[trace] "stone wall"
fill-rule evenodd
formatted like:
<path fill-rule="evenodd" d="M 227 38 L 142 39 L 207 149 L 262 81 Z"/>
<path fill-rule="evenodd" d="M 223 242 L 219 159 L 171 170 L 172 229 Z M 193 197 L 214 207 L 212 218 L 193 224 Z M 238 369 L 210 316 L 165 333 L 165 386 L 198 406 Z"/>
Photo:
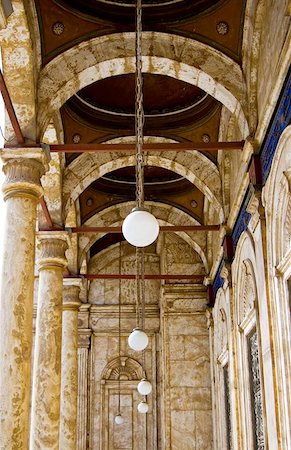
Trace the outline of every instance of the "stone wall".
<path fill-rule="evenodd" d="M 162 300 L 163 308 L 161 320 L 161 330 L 163 346 L 162 354 L 163 358 L 163 421 L 164 425 L 162 449 L 171 449 L 176 450 L 196 448 L 203 450 L 212 450 L 212 420 L 209 340 L 205 312 L 206 296 L 201 288 L 193 286 L 168 286 L 163 289 Z"/>

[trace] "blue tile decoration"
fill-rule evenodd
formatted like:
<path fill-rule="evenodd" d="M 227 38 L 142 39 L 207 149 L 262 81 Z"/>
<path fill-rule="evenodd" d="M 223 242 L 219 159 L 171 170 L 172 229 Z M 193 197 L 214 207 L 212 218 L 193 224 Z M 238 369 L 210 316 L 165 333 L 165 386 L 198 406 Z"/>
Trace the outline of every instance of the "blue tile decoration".
<path fill-rule="evenodd" d="M 279 140 L 281 135 L 285 129 L 291 122 L 291 68 L 290 68 L 285 80 L 275 109 L 259 153 L 262 172 L 262 180 L 264 185 L 270 172 L 272 163 Z M 252 215 L 246 211 L 253 191 L 253 186 L 250 184 L 246 193 L 237 219 L 232 231 L 231 236 L 233 243 L 234 254 L 241 235 L 247 228 Z M 213 282 L 213 294 L 215 299 L 217 292 L 223 285 L 223 280 L 220 274 L 225 260 L 222 258 Z"/>
<path fill-rule="evenodd" d="M 265 184 L 269 174 L 277 146 L 281 135 L 285 129 L 291 122 L 291 68 L 290 68 L 287 75 L 276 106 L 264 140 L 260 152 L 260 157 L 262 170 L 263 184 Z"/>
<path fill-rule="evenodd" d="M 234 252 L 234 254 L 240 237 L 243 232 L 247 229 L 249 222 L 251 218 L 251 214 L 247 212 L 247 208 L 252 194 L 253 193 L 253 189 L 249 186 L 244 198 L 240 211 L 233 229 L 231 236 L 233 242 L 233 246 Z"/>
<path fill-rule="evenodd" d="M 215 299 L 218 290 L 223 286 L 224 282 L 223 278 L 221 276 L 221 271 L 223 267 L 224 263 L 224 260 L 222 259 L 219 266 L 214 279 L 213 284 L 213 294 Z"/>

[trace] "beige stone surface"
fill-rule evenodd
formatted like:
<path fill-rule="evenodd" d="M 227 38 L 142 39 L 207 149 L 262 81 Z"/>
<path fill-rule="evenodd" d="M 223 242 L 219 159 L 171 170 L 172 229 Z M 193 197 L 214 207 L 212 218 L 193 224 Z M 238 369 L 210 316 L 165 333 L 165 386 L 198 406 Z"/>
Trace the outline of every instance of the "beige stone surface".
<path fill-rule="evenodd" d="M 240 67 L 225 55 L 205 44 L 185 38 L 164 33 L 147 32 L 143 34 L 143 59 L 144 71 L 148 71 L 147 65 L 153 73 L 167 73 L 174 77 L 198 86 L 218 99 L 238 117 L 246 103 L 245 94 L 245 87 Z M 45 130 L 47 118 L 71 96 L 90 83 L 113 75 L 134 72 L 134 33 L 122 33 L 95 38 L 90 41 L 84 42 L 58 56 L 45 67 L 41 73 L 39 95 L 40 112 L 39 117 L 39 126 Z M 243 121 L 239 123 L 243 135 L 248 136 L 248 127 L 243 116 Z"/>
<path fill-rule="evenodd" d="M 214 310 L 207 310 L 206 284 L 212 284 L 223 255 L 222 244 L 225 234 L 231 234 L 250 182 L 249 165 L 252 155 L 259 152 L 290 65 L 291 51 L 290 0 L 247 0 L 243 24 L 241 61 L 237 61 L 205 43 L 169 33 L 143 32 L 142 72 L 168 76 L 200 88 L 222 104 L 219 131 L 219 141 L 246 140 L 242 151 L 218 151 L 217 160 L 199 152 L 148 152 L 144 164 L 171 170 L 189 181 L 204 194 L 203 224 L 223 224 L 218 232 L 160 234 L 157 242 L 146 251 L 146 272 L 154 274 L 175 272 L 205 275 L 204 284 L 146 281 L 145 325 L 150 341 L 144 358 L 127 347 L 127 336 L 136 323 L 134 281 L 123 281 L 121 288 L 122 316 L 121 339 L 122 368 L 121 406 L 125 421 L 123 429 L 115 425 L 114 418 L 118 405 L 118 317 L 119 283 L 114 280 L 83 281 L 80 293 L 80 310 L 68 300 L 62 313 L 62 273 L 65 265 L 64 240 L 55 236 L 36 253 L 43 265 L 35 282 L 35 305 L 36 325 L 32 411 L 31 449 L 112 450 L 226 450 L 231 433 L 231 450 L 249 450 L 254 447 L 248 340 L 255 328 L 259 337 L 259 368 L 261 385 L 265 447 L 271 450 L 291 449 L 290 419 L 291 413 L 291 368 L 290 281 L 291 273 L 290 126 L 282 135 L 275 153 L 270 174 L 262 192 L 255 190 L 248 207 L 251 218 L 248 228 L 239 239 L 233 263 L 225 261 L 222 271 L 223 287 L 218 291 Z M 27 450 L 28 442 L 33 306 L 33 274 L 37 199 L 43 193 L 54 223 L 71 227 L 80 225 L 80 194 L 97 179 L 114 170 L 135 165 L 135 157 L 126 153 L 84 153 L 65 167 L 63 155 L 53 154 L 48 166 L 43 150 L 32 147 L 7 149 L 1 152 L 5 164 L 6 180 L 4 187 L 7 211 L 3 259 L 0 322 L 0 448 L 4 450 Z M 64 138 L 59 108 L 74 94 L 97 80 L 134 72 L 134 33 L 118 33 L 95 37 L 75 45 L 42 65 L 40 36 L 35 6 L 32 0 L 12 0 L 14 13 L 5 21 L 0 5 L 0 38 L 4 75 L 26 142 L 62 143 Z M 90 258 L 90 248 L 104 233 L 73 235 L 66 255 L 70 273 L 118 273 L 119 248 L 116 244 Z M 161 203 L 148 202 L 147 206 L 163 225 L 198 225 L 197 221 L 181 210 Z M 84 224 L 91 226 L 119 226 L 134 204 L 128 202 L 99 212 Z M 135 409 L 140 398 L 136 390 L 143 363 L 154 388 L 149 400 L 149 415 L 141 417 Z M 134 273 L 134 252 L 125 242 L 122 246 L 122 273 Z M 230 433 L 227 427 L 225 370 L 229 373 Z M 6 139 L 16 140 L 8 119 L 4 131 Z M 171 141 L 163 136 L 146 137 L 147 142 Z M 117 137 L 112 142 L 133 142 L 133 136 Z M 38 225 L 44 225 L 44 216 L 39 212 Z M 63 359 L 61 363 L 61 340 L 63 344 Z"/>
<path fill-rule="evenodd" d="M 6 210 L 3 254 L 2 258 L 0 326 L 1 330 L 0 345 L 0 358 L 1 362 L 0 377 L 0 448 L 16 450 L 27 447 L 29 420 L 29 403 L 32 338 L 34 265 L 36 210 L 38 199 L 42 192 L 40 184 L 40 177 L 43 172 L 43 155 L 40 150 L 36 150 L 33 155 L 22 149 L 22 157 L 18 159 L 19 151 L 2 152 L 2 158 L 4 165 L 5 181 L 3 187 L 4 198 L 6 202 Z"/>
<path fill-rule="evenodd" d="M 60 449 L 76 450 L 77 428 L 77 405 L 78 383 L 78 311 L 80 304 L 79 298 L 80 288 L 80 280 L 76 278 L 74 286 L 74 280 L 72 279 L 64 286 L 63 299 L 62 330 L 62 346 L 61 369 L 61 397 L 60 420 Z"/>
<path fill-rule="evenodd" d="M 38 262 L 39 268 L 39 284 L 36 327 L 33 378 L 30 445 L 31 450 L 59 449 L 60 405 L 61 373 L 62 324 L 63 276 L 63 271 L 66 266 L 65 251 L 67 247 L 67 233 L 54 233 L 46 234 L 39 234 L 40 258 Z"/>
<path fill-rule="evenodd" d="M 198 288 L 196 294 L 194 286 L 188 285 L 168 285 L 163 292 L 162 334 L 163 340 L 163 399 L 164 405 L 163 416 L 165 425 L 162 448 L 179 449 L 201 448 L 212 449 L 211 392 L 209 341 L 203 302 L 203 292 Z M 172 306 L 177 298 L 188 300 L 192 299 L 192 309 L 188 303 L 179 303 L 175 309 Z M 210 431 L 203 435 L 203 441 L 201 434 L 202 425 Z"/>

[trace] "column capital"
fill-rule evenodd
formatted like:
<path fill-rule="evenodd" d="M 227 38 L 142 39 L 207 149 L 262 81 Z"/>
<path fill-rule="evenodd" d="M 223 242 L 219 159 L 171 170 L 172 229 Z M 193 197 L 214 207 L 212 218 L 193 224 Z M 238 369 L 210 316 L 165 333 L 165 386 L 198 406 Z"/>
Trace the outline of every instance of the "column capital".
<path fill-rule="evenodd" d="M 64 284 L 63 289 L 63 310 L 70 310 L 78 312 L 81 303 L 79 299 L 80 290 L 80 286 Z"/>
<path fill-rule="evenodd" d="M 2 188 L 5 200 L 13 196 L 30 196 L 38 198 L 42 195 L 43 191 L 40 181 L 41 176 L 45 173 L 48 168 L 48 159 L 43 148 L 33 148 L 15 149 L 10 149 L 1 151 L 1 158 L 3 162 L 3 171 L 6 177 Z"/>
<path fill-rule="evenodd" d="M 90 344 L 90 339 L 92 334 L 92 330 L 90 329 L 78 329 L 78 348 L 89 348 Z"/>
<path fill-rule="evenodd" d="M 207 322 L 207 327 L 208 329 L 213 328 L 214 324 L 213 314 L 212 313 L 212 309 L 208 308 L 207 307 L 205 314 L 206 314 Z"/>
<path fill-rule="evenodd" d="M 62 271 L 67 265 L 67 261 L 65 255 L 65 251 L 67 250 L 69 243 L 69 238 L 67 232 L 60 232 L 39 232 L 37 237 L 38 241 L 38 246 L 39 253 L 37 261 L 39 271 L 40 270 L 44 270 L 52 268 L 60 268 Z"/>

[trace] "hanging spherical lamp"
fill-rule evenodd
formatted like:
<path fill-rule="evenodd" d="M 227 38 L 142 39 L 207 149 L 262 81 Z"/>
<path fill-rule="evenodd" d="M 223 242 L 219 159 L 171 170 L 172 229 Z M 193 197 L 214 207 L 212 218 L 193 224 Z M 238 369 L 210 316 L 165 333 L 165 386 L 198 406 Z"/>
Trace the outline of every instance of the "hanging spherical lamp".
<path fill-rule="evenodd" d="M 138 392 L 142 395 L 148 395 L 150 394 L 152 390 L 152 386 L 150 382 L 144 378 L 139 382 L 139 383 L 137 387 Z"/>
<path fill-rule="evenodd" d="M 149 341 L 147 335 L 144 331 L 139 328 L 135 328 L 129 336 L 128 339 L 128 343 L 130 348 L 136 351 L 140 351 L 144 350 L 147 346 Z"/>
<path fill-rule="evenodd" d="M 121 425 L 124 421 L 123 416 L 122 418 L 121 414 L 117 414 L 119 415 L 116 415 L 114 421 L 115 419 L 115 423 L 118 425 Z"/>
<path fill-rule="evenodd" d="M 139 247 L 144 247 L 148 246 L 154 242 L 157 238 L 159 233 L 159 224 L 156 218 L 150 213 L 143 208 L 134 208 L 131 212 L 125 219 L 122 226 L 122 232 L 127 242 L 134 246 Z"/>
<path fill-rule="evenodd" d="M 144 414 L 148 412 L 149 408 L 148 404 L 144 401 L 142 401 L 138 404 L 137 408 L 139 413 L 140 413 Z"/>

